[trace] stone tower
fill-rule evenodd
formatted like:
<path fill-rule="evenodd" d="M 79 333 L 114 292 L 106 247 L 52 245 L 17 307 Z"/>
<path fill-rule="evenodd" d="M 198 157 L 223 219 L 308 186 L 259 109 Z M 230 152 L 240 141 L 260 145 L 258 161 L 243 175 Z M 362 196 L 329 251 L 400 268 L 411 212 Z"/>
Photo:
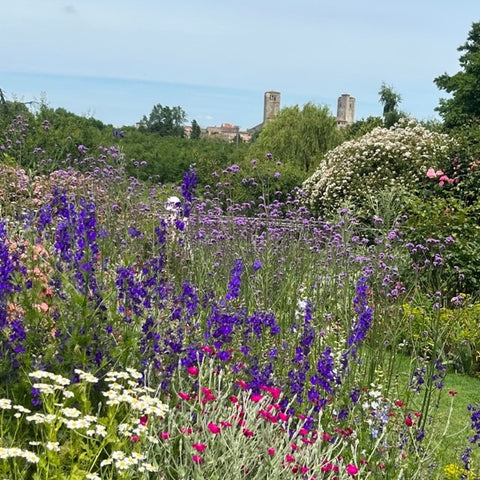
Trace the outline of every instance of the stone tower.
<path fill-rule="evenodd" d="M 279 113 L 280 107 L 280 92 L 274 91 L 265 92 L 264 101 L 264 118 L 263 122 L 265 123 L 272 119 Z"/>
<path fill-rule="evenodd" d="M 354 123 L 355 109 L 355 98 L 350 96 L 349 94 L 343 94 L 338 98 L 337 107 L 337 124 L 340 128 Z"/>

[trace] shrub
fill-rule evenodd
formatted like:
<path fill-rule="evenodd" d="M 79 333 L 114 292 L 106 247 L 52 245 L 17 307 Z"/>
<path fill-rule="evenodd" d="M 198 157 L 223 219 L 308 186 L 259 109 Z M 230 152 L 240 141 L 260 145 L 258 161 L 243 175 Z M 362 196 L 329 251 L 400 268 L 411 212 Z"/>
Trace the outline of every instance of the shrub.
<path fill-rule="evenodd" d="M 307 196 L 307 202 L 310 208 L 324 215 L 328 212 L 337 209 L 343 205 L 354 206 L 365 212 L 365 202 L 369 196 L 386 188 L 398 188 L 414 190 L 425 180 L 425 172 L 433 165 L 440 169 L 449 161 L 454 143 L 452 139 L 446 135 L 430 131 L 410 119 L 405 119 L 389 129 L 377 127 L 359 139 L 346 142 L 326 154 L 315 173 L 302 184 Z"/>

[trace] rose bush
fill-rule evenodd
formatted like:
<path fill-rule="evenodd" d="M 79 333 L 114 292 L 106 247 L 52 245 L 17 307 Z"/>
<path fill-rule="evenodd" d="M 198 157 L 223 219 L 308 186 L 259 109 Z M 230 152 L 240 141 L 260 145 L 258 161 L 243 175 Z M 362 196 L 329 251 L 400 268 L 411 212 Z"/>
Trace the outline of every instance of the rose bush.
<path fill-rule="evenodd" d="M 308 206 L 313 210 L 323 215 L 336 210 L 342 206 L 355 207 L 365 212 L 370 197 L 383 190 L 396 188 L 410 191 L 419 189 L 426 180 L 426 173 L 431 166 L 441 169 L 447 165 L 452 155 L 455 143 L 448 135 L 433 132 L 411 119 L 404 119 L 391 128 L 378 127 L 358 139 L 345 142 L 326 154 L 314 174 L 303 183 Z"/>

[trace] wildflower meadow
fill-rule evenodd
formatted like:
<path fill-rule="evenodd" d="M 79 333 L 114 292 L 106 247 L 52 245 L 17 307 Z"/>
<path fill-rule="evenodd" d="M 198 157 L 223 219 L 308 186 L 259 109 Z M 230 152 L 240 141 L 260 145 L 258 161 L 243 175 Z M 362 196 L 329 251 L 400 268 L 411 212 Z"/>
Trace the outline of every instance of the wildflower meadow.
<path fill-rule="evenodd" d="M 463 374 L 472 385 L 480 365 L 479 307 L 472 292 L 462 291 L 462 271 L 447 260 L 456 240 L 448 230 L 419 239 L 405 215 L 384 215 L 387 207 L 372 214 L 369 223 L 357 218 L 355 209 L 338 207 L 327 219 L 309 211 L 310 201 L 299 187 L 291 192 L 276 192 L 274 186 L 278 165 L 263 169 L 255 183 L 261 194 L 257 201 L 237 202 L 234 193 L 242 173 L 235 164 L 212 175 L 212 184 L 199 186 L 195 165 L 185 172 L 181 185 L 144 183 L 125 174 L 121 149 L 111 146 L 94 150 L 78 145 L 77 168 L 66 166 L 41 175 L 4 160 L 0 168 L 0 478 L 12 480 L 183 479 L 474 479 L 480 478 L 480 404 L 462 399 L 462 392 L 449 387 L 449 376 Z M 421 150 L 425 184 L 439 169 Z M 275 162 L 268 153 L 253 163 Z"/>

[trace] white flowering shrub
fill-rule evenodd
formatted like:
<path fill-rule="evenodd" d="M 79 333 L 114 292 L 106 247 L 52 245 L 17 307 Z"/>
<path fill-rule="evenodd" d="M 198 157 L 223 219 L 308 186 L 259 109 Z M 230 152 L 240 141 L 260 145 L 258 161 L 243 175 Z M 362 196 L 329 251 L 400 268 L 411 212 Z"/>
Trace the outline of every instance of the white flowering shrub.
<path fill-rule="evenodd" d="M 314 174 L 303 183 L 307 203 L 312 210 L 322 214 L 330 212 L 346 205 L 364 209 L 367 198 L 383 190 L 397 187 L 411 191 L 418 190 L 427 178 L 426 173 L 430 167 L 441 168 L 448 163 L 453 151 L 454 142 L 448 135 L 432 132 L 411 119 L 403 119 L 391 128 L 378 127 L 358 139 L 345 142 L 326 154 Z"/>

